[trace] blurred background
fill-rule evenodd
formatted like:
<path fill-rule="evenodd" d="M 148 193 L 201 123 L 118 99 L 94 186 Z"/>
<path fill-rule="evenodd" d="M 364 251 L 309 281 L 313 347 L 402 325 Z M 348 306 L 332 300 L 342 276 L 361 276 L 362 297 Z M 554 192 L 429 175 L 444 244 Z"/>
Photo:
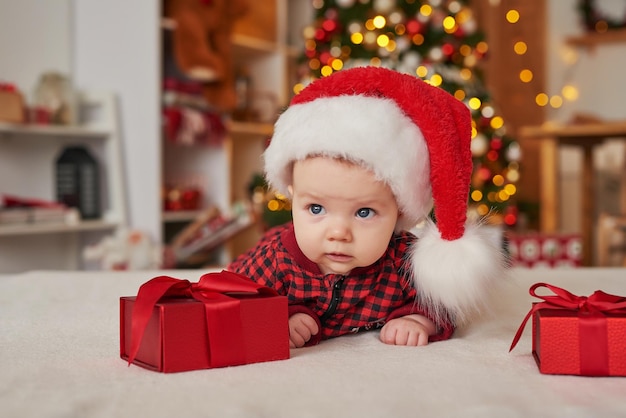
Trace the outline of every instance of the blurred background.
<path fill-rule="evenodd" d="M 273 131 L 273 122 L 297 92 L 313 80 L 353 66 L 377 65 L 412 74 L 450 92 L 470 108 L 473 118 L 472 154 L 474 161 L 469 217 L 485 217 L 515 265 L 525 268 L 575 268 L 581 266 L 622 266 L 626 261 L 626 85 L 621 81 L 626 59 L 626 0 L 471 0 L 158 0 L 140 2 L 83 0 L 0 0 L 0 274 L 39 269 L 145 269 L 220 266 L 250 248 L 267 228 L 290 220 L 289 201 L 267 189 L 263 180 L 261 155 Z"/>

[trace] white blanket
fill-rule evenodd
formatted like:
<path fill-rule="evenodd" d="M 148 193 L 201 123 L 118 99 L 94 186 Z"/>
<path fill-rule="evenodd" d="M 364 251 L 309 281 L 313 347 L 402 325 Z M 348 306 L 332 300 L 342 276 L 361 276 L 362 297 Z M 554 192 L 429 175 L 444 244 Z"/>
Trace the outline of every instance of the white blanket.
<path fill-rule="evenodd" d="M 340 337 L 310 348 L 292 350 L 290 360 L 172 374 L 161 374 L 135 366 L 128 367 L 119 357 L 119 296 L 135 295 L 140 284 L 164 272 L 33 272 L 11 276 L 0 276 L 0 417 L 269 417 L 551 417 L 626 417 L 626 377 L 597 378 L 540 374 L 531 354 L 530 324 L 518 346 L 512 353 L 508 352 L 513 336 L 534 299 L 527 292 L 531 284 L 541 281 L 564 287 L 576 294 L 587 295 L 597 289 L 626 296 L 626 269 L 529 270 L 513 269 L 509 285 L 494 307 L 493 315 L 457 331 L 453 339 L 420 347 L 395 347 L 380 343 L 377 332 Z M 202 272 L 196 271 L 165 272 L 175 277 L 197 281 Z"/>

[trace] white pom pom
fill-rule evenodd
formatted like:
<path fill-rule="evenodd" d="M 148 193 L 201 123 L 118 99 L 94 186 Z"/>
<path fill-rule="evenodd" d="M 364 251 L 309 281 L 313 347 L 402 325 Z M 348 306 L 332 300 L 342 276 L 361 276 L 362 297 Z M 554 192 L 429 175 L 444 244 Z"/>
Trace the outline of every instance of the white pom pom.
<path fill-rule="evenodd" d="M 486 227 L 475 224 L 466 225 L 465 234 L 459 239 L 452 241 L 443 240 L 436 226 L 431 220 L 424 227 L 412 249 L 411 259 L 414 285 L 417 289 L 419 301 L 437 318 L 449 318 L 457 325 L 467 322 L 487 306 L 488 302 L 494 291 L 505 278 L 508 263 L 507 258 L 499 242 Z"/>

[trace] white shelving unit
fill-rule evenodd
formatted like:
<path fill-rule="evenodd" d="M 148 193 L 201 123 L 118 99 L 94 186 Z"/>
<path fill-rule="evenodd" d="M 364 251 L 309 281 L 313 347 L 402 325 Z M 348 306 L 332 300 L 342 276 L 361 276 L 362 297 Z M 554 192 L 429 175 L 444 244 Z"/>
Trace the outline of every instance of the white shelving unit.
<path fill-rule="evenodd" d="M 55 162 L 63 148 L 72 145 L 86 146 L 98 162 L 100 173 L 100 186 L 102 210 L 102 219 L 72 222 L 8 224 L 0 224 L 0 273 L 8 273 L 36 269 L 79 269 L 84 267 L 81 258 L 83 246 L 98 240 L 104 235 L 127 224 L 126 197 L 120 140 L 120 134 L 117 118 L 115 98 L 112 94 L 88 92 L 78 94 L 79 126 L 0 124 L 0 194 L 55 201 Z"/>

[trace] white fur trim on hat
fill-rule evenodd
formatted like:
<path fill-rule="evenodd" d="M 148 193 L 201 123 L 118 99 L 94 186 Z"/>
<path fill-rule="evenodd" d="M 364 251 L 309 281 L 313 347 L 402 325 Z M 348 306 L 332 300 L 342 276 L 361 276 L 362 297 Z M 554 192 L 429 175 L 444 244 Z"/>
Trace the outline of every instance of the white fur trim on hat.
<path fill-rule="evenodd" d="M 264 155 L 267 181 L 279 192 L 287 195 L 287 187 L 291 184 L 292 162 L 319 155 L 342 158 L 361 165 L 373 171 L 377 178 L 389 185 L 396 199 L 402 214 L 398 227 L 403 230 L 413 227 L 428 214 L 432 207 L 429 154 L 420 129 L 399 109 L 393 100 L 356 95 L 319 98 L 313 101 L 290 106 L 281 116 L 275 125 L 275 133 Z"/>
<path fill-rule="evenodd" d="M 429 219 L 418 234 L 418 239 L 412 247 L 410 259 L 414 285 L 418 290 L 420 302 L 437 318 L 449 318 L 458 325 L 466 322 L 477 313 L 485 310 L 493 292 L 503 280 L 507 266 L 507 259 L 501 245 L 495 237 L 490 235 L 485 226 L 472 222 L 466 224 L 464 237 L 451 241 L 443 240 L 435 224 Z"/>

